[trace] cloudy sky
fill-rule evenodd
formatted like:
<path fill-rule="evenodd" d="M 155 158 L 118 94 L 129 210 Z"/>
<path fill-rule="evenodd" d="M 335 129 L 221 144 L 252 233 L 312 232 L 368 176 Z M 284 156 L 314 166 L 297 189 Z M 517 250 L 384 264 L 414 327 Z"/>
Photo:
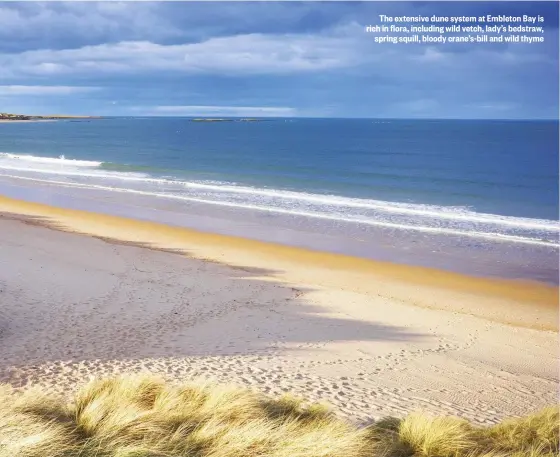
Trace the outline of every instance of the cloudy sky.
<path fill-rule="evenodd" d="M 0 2 L 0 111 L 38 114 L 157 115 L 363 117 L 418 118 L 558 118 L 558 3 L 552 2 L 394 2 L 271 2 L 261 3 L 229 2 L 224 3 L 132 2 L 25 2 Z M 541 15 L 545 17 L 545 42 L 540 44 L 428 45 L 375 44 L 373 34 L 365 32 L 366 26 L 379 23 L 378 14 L 395 15 Z"/>

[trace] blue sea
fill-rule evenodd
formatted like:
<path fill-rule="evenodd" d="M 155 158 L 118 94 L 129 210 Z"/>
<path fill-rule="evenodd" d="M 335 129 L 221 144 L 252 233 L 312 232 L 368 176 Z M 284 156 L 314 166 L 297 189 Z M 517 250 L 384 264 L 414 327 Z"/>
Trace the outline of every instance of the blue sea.
<path fill-rule="evenodd" d="M 558 121 L 310 119 L 267 119 L 260 121 L 196 122 L 189 118 L 151 118 L 145 117 L 0 124 L 0 194 L 67 207 L 85 209 L 298 246 L 409 264 L 429 266 L 483 276 L 529 279 L 558 284 L 559 216 L 558 185 Z"/>

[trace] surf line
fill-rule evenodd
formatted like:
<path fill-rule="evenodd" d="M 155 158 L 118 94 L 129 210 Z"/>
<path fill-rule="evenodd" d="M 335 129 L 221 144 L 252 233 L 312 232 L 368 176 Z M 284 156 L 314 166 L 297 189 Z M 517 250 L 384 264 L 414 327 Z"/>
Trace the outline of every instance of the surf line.
<path fill-rule="evenodd" d="M 63 187 L 72 187 L 101 190 L 163 198 L 236 208 L 283 214 L 294 216 L 301 216 L 327 220 L 339 221 L 389 228 L 399 229 L 444 235 L 455 235 L 463 237 L 488 239 L 495 241 L 511 242 L 535 245 L 545 246 L 559 250 L 560 246 L 549 241 L 504 234 L 479 232 L 475 231 L 465 231 L 445 228 L 410 225 L 388 222 L 345 217 L 338 217 L 327 214 L 314 213 L 305 211 L 296 211 L 280 208 L 222 201 L 205 200 L 201 198 L 137 190 L 90 184 L 82 184 L 38 179 L 18 176 L 4 175 L 13 178 L 61 185 Z"/>
<path fill-rule="evenodd" d="M 127 173 L 106 174 L 88 173 L 77 170 L 70 170 L 23 168 L 2 165 L 0 161 L 0 170 L 18 171 L 104 179 L 115 179 L 121 181 L 141 182 L 177 186 L 187 189 L 199 189 L 214 192 L 252 195 L 306 202 L 317 204 L 341 207 L 360 208 L 388 213 L 434 217 L 438 219 L 457 220 L 468 222 L 479 222 L 496 225 L 560 232 L 560 224 L 545 220 L 517 219 L 509 219 L 505 216 L 481 213 L 460 213 L 443 211 L 436 208 L 415 208 L 396 202 L 371 201 L 348 198 L 332 195 L 325 196 L 287 191 L 271 190 L 247 187 L 239 187 L 232 185 L 223 185 L 219 186 L 203 183 L 178 181 L 153 177 L 146 175 L 131 175 Z M 27 179 L 42 182 L 63 183 L 58 181 L 34 179 L 18 175 L 4 175 L 12 178 Z"/>

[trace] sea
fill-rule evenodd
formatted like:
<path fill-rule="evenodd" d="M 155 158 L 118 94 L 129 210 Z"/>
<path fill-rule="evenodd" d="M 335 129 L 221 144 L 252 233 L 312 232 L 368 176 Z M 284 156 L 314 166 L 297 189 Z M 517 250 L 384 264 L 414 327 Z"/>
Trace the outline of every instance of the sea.
<path fill-rule="evenodd" d="M 385 261 L 438 268 L 478 276 L 530 280 L 558 284 L 559 236 L 559 121 L 335 119 L 271 118 L 254 121 L 235 119 L 213 122 L 177 117 L 138 117 L 56 121 L 0 123 L 0 194 L 53 205 L 160 222 L 206 231 Z"/>

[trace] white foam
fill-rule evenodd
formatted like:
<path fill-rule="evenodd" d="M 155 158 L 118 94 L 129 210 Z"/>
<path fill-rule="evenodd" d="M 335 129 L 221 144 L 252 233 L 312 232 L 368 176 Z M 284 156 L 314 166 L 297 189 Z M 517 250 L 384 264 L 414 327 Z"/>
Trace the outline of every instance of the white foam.
<path fill-rule="evenodd" d="M 480 213 L 461 207 L 452 207 L 394 202 L 273 189 L 238 186 L 232 183 L 179 181 L 172 178 L 156 178 L 144 173 L 106 170 L 100 168 L 103 162 L 67 159 L 63 156 L 57 158 L 7 153 L 0 153 L 0 169 L 17 173 L 46 174 L 98 180 L 96 184 L 44 180 L 65 185 L 74 185 L 123 192 L 127 192 L 227 206 L 298 215 L 325 219 L 356 222 L 364 224 L 468 235 L 473 233 L 484 234 L 488 237 L 505 237 L 512 240 L 517 238 L 532 240 L 531 235 L 518 237 L 520 231 L 533 231 L 548 232 L 547 239 L 560 231 L 560 224 L 555 221 Z M 120 182 L 133 182 L 142 185 L 156 184 L 159 192 L 144 189 L 130 189 Z M 119 183 L 119 187 L 102 184 L 108 180 Z M 465 230 L 457 230 L 458 223 L 470 226 Z M 162 186 L 166 187 L 166 192 L 159 191 Z M 420 229 L 415 228 L 420 223 Z"/>
<path fill-rule="evenodd" d="M 16 171 L 51 174 L 104 179 L 117 179 L 126 181 L 143 182 L 161 185 L 179 186 L 185 189 L 193 189 L 219 193 L 226 193 L 274 198 L 333 207 L 343 207 L 377 211 L 381 213 L 404 214 L 453 221 L 460 221 L 472 223 L 482 223 L 519 228 L 543 230 L 560 232 L 560 224 L 555 221 L 480 213 L 468 209 L 464 207 L 449 207 L 443 206 L 382 201 L 378 200 L 354 198 L 331 195 L 312 194 L 304 192 L 248 187 L 222 183 L 187 182 L 170 179 L 155 178 L 144 173 L 102 170 L 97 168 L 104 162 L 87 161 L 19 155 L 6 153 L 0 153 L 0 169 Z M 31 163 L 41 163 L 48 166 L 39 168 L 33 167 Z M 31 162 L 29 166 L 22 166 L 16 161 L 27 161 Z M 17 160 L 2 160 L 3 157 Z"/>
<path fill-rule="evenodd" d="M 201 203 L 206 204 L 245 209 L 282 214 L 308 217 L 327 220 L 349 222 L 381 227 L 445 235 L 455 235 L 463 237 L 475 238 L 526 244 L 530 245 L 545 246 L 558 249 L 560 245 L 545 240 L 499 233 L 490 233 L 471 230 L 461 230 L 444 227 L 431 227 L 414 224 L 410 225 L 369 219 L 358 216 L 335 216 L 327 214 L 258 205 L 223 201 L 207 200 L 202 198 L 156 192 L 119 188 L 94 184 L 71 183 L 62 181 L 53 181 L 19 176 L 3 175 L 12 178 L 41 182 L 46 182 L 67 187 L 83 188 L 125 193 Z"/>
<path fill-rule="evenodd" d="M 0 153 L 0 160 L 5 159 L 9 159 L 14 161 L 18 161 L 38 163 L 60 165 L 75 167 L 97 167 L 102 164 L 102 162 L 70 159 L 66 159 L 63 154 L 57 158 L 37 156 L 21 154 L 5 153 Z"/>
<path fill-rule="evenodd" d="M 123 180 L 145 181 L 144 177 L 149 175 L 141 173 L 133 173 L 113 172 L 109 171 L 103 172 L 77 172 L 66 169 L 62 170 L 52 169 L 47 170 L 43 169 L 26 168 L 7 166 L 0 163 L 0 169 L 6 170 L 47 174 L 52 174 L 66 176 L 86 177 L 93 178 L 109 178 Z"/>
<path fill-rule="evenodd" d="M 257 195 L 290 199 L 316 203 L 326 205 L 343 206 L 403 214 L 411 214 L 421 216 L 429 216 L 442 219 L 467 221 L 472 222 L 481 222 L 518 227 L 554 230 L 560 231 L 560 225 L 546 220 L 524 218 L 473 212 L 464 207 L 448 207 L 433 205 L 412 204 L 343 197 L 332 195 L 322 195 L 279 190 L 272 190 L 232 186 L 230 185 L 216 186 L 197 183 L 182 183 L 186 187 Z"/>

